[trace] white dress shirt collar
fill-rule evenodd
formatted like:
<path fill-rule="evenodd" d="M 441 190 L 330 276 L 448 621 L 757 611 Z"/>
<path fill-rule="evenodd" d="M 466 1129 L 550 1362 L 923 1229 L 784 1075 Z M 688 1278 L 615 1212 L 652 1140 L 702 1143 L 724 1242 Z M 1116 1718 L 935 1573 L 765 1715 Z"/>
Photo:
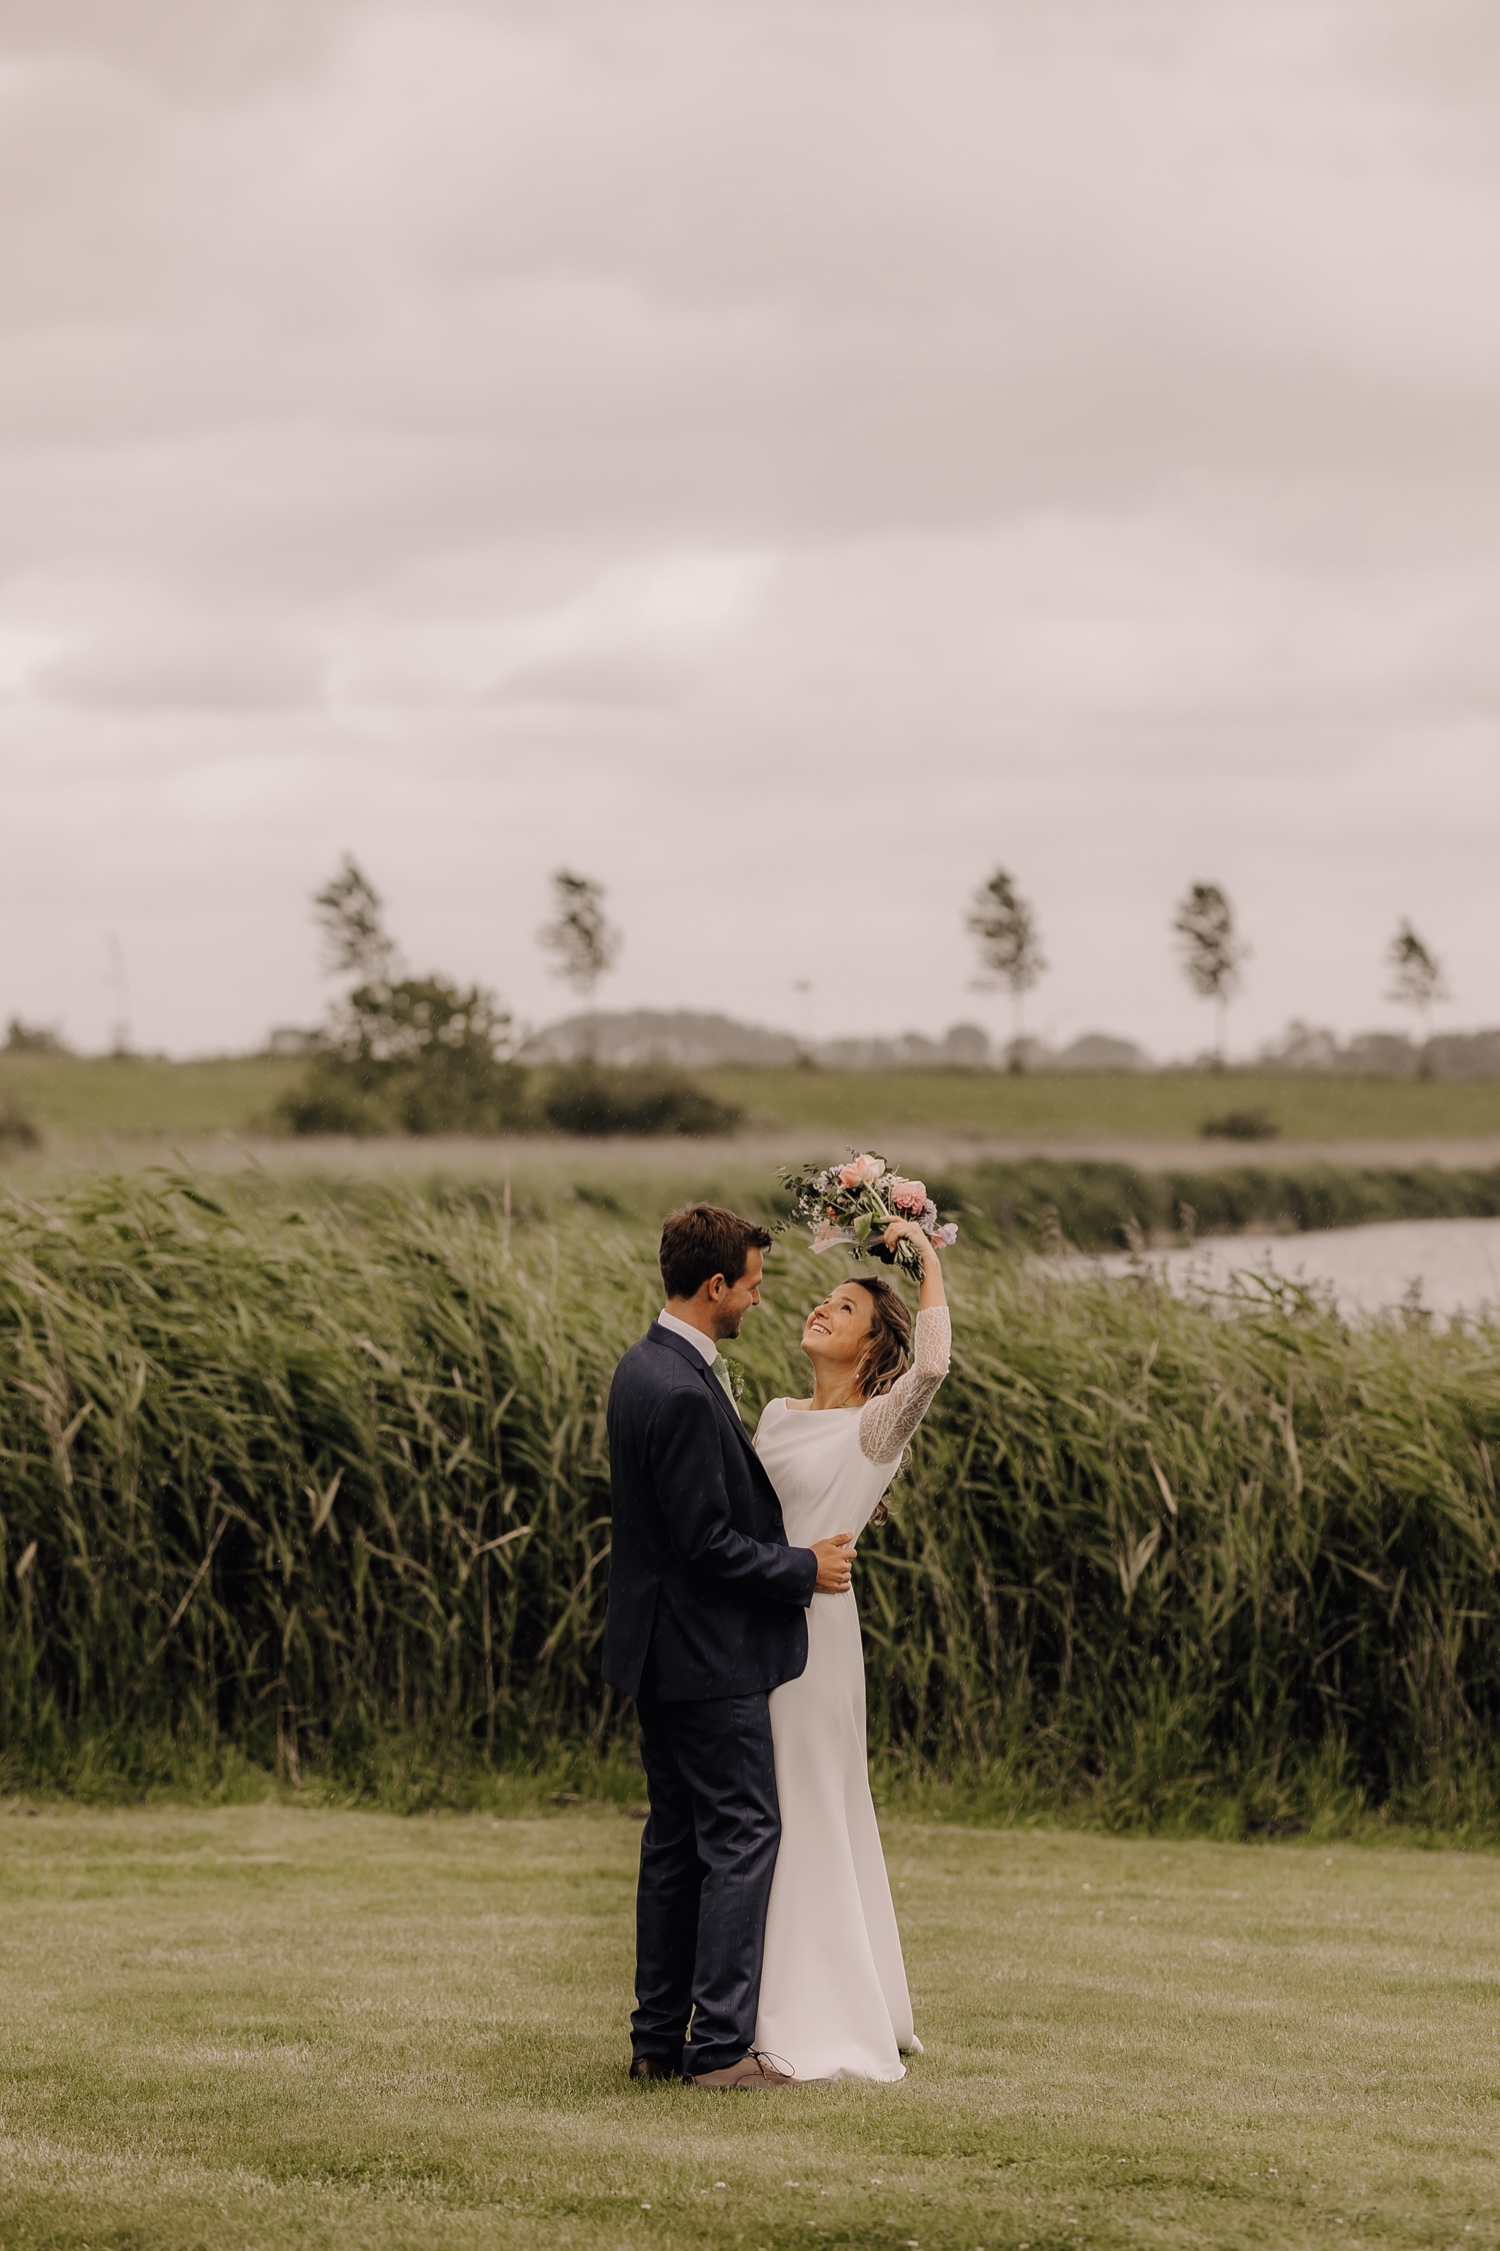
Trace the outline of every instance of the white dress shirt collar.
<path fill-rule="evenodd" d="M 718 1357 L 718 1348 L 716 1343 L 697 1328 L 672 1315 L 664 1309 L 657 1316 L 658 1325 L 689 1342 L 697 1349 L 709 1366 L 713 1366 Z"/>

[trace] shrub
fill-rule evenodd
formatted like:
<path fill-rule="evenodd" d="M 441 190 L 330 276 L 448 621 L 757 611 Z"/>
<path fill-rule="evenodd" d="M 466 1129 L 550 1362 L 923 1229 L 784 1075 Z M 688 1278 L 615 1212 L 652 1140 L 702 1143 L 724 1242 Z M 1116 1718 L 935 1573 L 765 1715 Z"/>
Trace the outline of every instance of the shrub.
<path fill-rule="evenodd" d="M 0 1155 L 35 1149 L 40 1145 L 41 1135 L 32 1117 L 12 1100 L 7 1100 L 0 1108 Z"/>
<path fill-rule="evenodd" d="M 740 1109 L 717 1100 L 688 1076 L 667 1066 L 647 1065 L 613 1069 L 582 1060 L 553 1072 L 541 1105 L 548 1123 L 564 1133 L 596 1137 L 619 1135 L 713 1135 L 731 1132 L 743 1121 Z"/>
<path fill-rule="evenodd" d="M 1203 1137 L 1250 1141 L 1274 1139 L 1279 1135 L 1279 1126 L 1266 1110 L 1257 1109 L 1235 1109 L 1204 1120 L 1199 1130 Z"/>

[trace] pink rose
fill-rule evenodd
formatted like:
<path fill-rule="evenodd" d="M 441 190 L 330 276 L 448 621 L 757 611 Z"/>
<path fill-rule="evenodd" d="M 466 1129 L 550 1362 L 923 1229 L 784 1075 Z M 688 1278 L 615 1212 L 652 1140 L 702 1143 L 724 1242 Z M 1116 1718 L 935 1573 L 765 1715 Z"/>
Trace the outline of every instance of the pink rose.
<path fill-rule="evenodd" d="M 928 1201 L 926 1187 L 922 1182 L 898 1178 L 890 1184 L 889 1199 L 894 1209 L 910 1217 L 920 1218 Z"/>
<path fill-rule="evenodd" d="M 839 1180 L 844 1189 L 852 1189 L 871 1183 L 876 1180 L 884 1169 L 879 1159 L 869 1154 L 862 1154 L 839 1169 Z"/>

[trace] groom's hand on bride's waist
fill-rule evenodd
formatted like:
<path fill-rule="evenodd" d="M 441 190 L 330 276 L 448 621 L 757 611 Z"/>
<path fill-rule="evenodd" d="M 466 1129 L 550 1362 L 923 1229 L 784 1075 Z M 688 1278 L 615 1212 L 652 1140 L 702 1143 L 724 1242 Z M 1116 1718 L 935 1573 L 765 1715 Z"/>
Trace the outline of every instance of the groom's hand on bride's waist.
<path fill-rule="evenodd" d="M 817 1560 L 816 1592 L 839 1593 L 849 1590 L 852 1580 L 852 1568 L 857 1558 L 853 1533 L 841 1532 L 830 1538 L 811 1543 L 811 1551 Z"/>

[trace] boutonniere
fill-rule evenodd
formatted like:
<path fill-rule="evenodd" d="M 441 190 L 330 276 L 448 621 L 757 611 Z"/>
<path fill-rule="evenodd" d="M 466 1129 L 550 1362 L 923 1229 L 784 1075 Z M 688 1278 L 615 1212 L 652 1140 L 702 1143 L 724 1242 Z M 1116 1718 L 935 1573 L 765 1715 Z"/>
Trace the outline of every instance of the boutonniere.
<path fill-rule="evenodd" d="M 726 1363 L 728 1370 L 728 1386 L 731 1398 L 738 1408 L 743 1399 L 745 1390 L 745 1378 L 743 1369 L 736 1364 Z"/>

